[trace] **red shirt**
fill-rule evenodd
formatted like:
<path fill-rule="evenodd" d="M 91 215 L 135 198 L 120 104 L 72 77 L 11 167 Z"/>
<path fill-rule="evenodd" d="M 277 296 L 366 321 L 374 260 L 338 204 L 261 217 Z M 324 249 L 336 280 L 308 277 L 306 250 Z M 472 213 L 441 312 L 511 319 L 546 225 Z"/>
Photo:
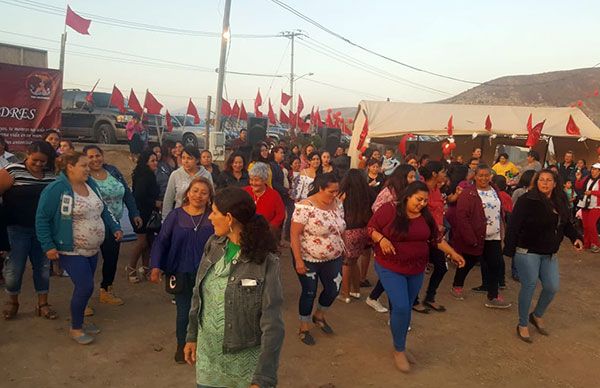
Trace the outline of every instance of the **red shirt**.
<path fill-rule="evenodd" d="M 262 215 L 267 221 L 272 228 L 280 228 L 285 218 L 285 207 L 281 198 L 278 192 L 268 186 L 266 187 L 266 191 L 259 197 L 257 198 L 253 191 L 251 186 L 247 186 L 243 189 L 250 194 L 256 205 L 256 213 Z"/>
<path fill-rule="evenodd" d="M 385 268 L 394 272 L 409 275 L 415 275 L 423 272 L 428 262 L 430 246 L 435 243 L 429 227 L 422 216 L 415 219 L 410 220 L 409 224 L 408 233 L 403 237 L 396 227 L 396 206 L 392 203 L 386 203 L 377 210 L 369 221 L 368 228 L 369 235 L 375 230 L 384 235 L 394 246 L 396 253 L 387 255 L 382 252 L 379 244 L 375 244 L 375 258 L 380 265 Z"/>
<path fill-rule="evenodd" d="M 507 192 L 498 190 L 497 192 L 501 203 L 502 210 L 506 213 L 512 213 L 513 207 L 512 199 L 510 195 Z"/>
<path fill-rule="evenodd" d="M 430 190 L 429 192 L 428 207 L 431 214 L 439 227 L 444 225 L 443 216 L 444 218 L 444 210 L 445 204 L 440 190 L 436 187 L 434 190 Z"/>

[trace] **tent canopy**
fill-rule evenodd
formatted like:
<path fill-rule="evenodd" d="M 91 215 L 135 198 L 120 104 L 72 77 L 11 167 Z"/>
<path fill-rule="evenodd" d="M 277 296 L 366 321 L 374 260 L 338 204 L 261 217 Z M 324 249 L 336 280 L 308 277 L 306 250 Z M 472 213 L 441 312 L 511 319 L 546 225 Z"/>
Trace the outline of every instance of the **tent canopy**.
<path fill-rule="evenodd" d="M 579 108 L 563 107 L 490 106 L 486 105 L 432 104 L 387 102 L 373 101 L 361 101 L 354 121 L 354 128 L 350 148 L 350 155 L 354 160 L 358 153 L 356 149 L 365 120 L 365 113 L 368 117 L 368 137 L 372 139 L 397 137 L 410 133 L 422 135 L 428 135 L 447 136 L 447 128 L 449 117 L 453 116 L 453 135 L 471 135 L 475 133 L 482 135 L 496 134 L 501 135 L 527 135 L 526 123 L 531 113 L 533 126 L 546 119 L 541 135 L 556 137 L 564 137 L 576 139 L 581 136 L 567 134 L 566 128 L 570 114 L 579 129 L 582 137 L 594 140 L 600 140 L 600 130 Z M 485 121 L 489 114 L 492 124 L 491 134 L 485 128 Z"/>

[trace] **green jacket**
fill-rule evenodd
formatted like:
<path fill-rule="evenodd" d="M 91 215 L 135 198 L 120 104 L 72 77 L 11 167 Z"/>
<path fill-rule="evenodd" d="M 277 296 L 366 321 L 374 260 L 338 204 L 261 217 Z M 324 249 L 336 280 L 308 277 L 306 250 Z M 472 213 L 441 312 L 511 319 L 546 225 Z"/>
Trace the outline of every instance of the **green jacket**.
<path fill-rule="evenodd" d="M 64 173 L 61 173 L 55 181 L 47 186 L 42 192 L 38 205 L 35 222 L 37 238 L 41 244 L 43 251 L 46 252 L 52 249 L 69 252 L 74 250 L 72 216 L 60 211 L 64 196 L 70 196 L 72 199 L 74 195 L 72 187 Z M 117 231 L 121 230 L 120 224 L 104 203 L 104 208 L 102 212 L 101 217 L 107 230 L 114 234 Z M 99 198 L 102 198 L 98 188 L 93 180 L 90 177 L 86 183 L 92 188 Z"/>

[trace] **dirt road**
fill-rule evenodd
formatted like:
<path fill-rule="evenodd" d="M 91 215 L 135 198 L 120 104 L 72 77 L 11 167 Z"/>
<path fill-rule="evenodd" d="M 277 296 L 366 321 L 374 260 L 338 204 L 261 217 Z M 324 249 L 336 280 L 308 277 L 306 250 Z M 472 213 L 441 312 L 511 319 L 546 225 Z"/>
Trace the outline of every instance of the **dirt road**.
<path fill-rule="evenodd" d="M 451 276 L 447 276 L 441 287 L 438 300 L 448 308 L 448 312 L 414 316 L 408 345 L 419 361 L 410 376 L 396 371 L 391 360 L 391 341 L 386 314 L 377 314 L 362 301 L 349 304 L 335 302 L 328 319 L 337 333 L 329 338 L 314 329 L 317 346 L 307 347 L 296 339 L 298 284 L 287 253 L 282 256 L 283 281 L 285 290 L 285 311 L 286 335 L 279 374 L 281 387 L 527 387 L 591 387 L 600 385 L 600 335 L 598 329 L 600 314 L 599 291 L 600 257 L 589 254 L 575 256 L 569 248 L 562 248 L 561 290 L 546 318 L 552 336 L 546 338 L 534 334 L 534 344 L 528 346 L 515 337 L 516 306 L 507 311 L 485 310 L 482 295 L 471 293 L 465 301 L 454 301 L 448 293 Z M 194 386 L 194 369 L 188 366 L 175 364 L 172 358 L 175 346 L 175 307 L 161 287 L 146 282 L 131 286 L 125 279 L 121 265 L 115 288 L 127 303 L 119 307 L 100 305 L 95 294 L 91 303 L 97 310 L 92 320 L 103 330 L 91 346 L 79 346 L 67 337 L 69 316 L 68 303 L 72 287 L 69 278 L 51 278 L 51 302 L 61 315 L 57 321 L 47 321 L 34 316 L 34 300 L 30 269 L 26 273 L 19 317 L 14 321 L 0 323 L 0 387 L 190 387 Z M 509 288 L 505 293 L 507 300 L 516 302 L 517 284 L 509 280 Z M 467 286 L 476 286 L 480 278 L 475 270 L 467 280 Z M 122 250 L 121 261 L 128 256 L 132 243 L 125 243 Z"/>

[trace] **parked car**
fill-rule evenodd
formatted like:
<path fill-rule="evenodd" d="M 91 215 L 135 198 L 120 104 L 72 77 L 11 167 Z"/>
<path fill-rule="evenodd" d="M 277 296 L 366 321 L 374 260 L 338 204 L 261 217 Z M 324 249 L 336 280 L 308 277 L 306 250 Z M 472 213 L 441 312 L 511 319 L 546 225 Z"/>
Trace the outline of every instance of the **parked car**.
<path fill-rule="evenodd" d="M 89 92 L 76 89 L 63 89 L 61 136 L 65 138 L 75 140 L 89 140 L 103 144 L 113 144 L 127 141 L 126 125 L 132 118 L 135 112 L 128 110 L 125 114 L 121 114 L 117 108 L 110 105 L 111 93 L 94 92 L 92 102 L 87 102 L 86 97 Z M 154 142 L 158 141 L 155 115 L 144 115 L 143 122 L 149 133 L 149 141 Z M 160 125 L 161 118 L 157 121 Z"/>
<path fill-rule="evenodd" d="M 181 142 L 184 146 L 191 145 L 200 149 L 205 149 L 205 138 L 206 124 L 204 120 L 201 120 L 200 124 L 196 125 L 193 121 L 193 117 L 188 115 L 173 115 L 171 118 L 173 126 L 173 131 L 171 132 L 166 131 L 166 125 L 163 118 L 161 125 L 164 129 L 162 139 L 167 140 L 177 141 Z"/>

